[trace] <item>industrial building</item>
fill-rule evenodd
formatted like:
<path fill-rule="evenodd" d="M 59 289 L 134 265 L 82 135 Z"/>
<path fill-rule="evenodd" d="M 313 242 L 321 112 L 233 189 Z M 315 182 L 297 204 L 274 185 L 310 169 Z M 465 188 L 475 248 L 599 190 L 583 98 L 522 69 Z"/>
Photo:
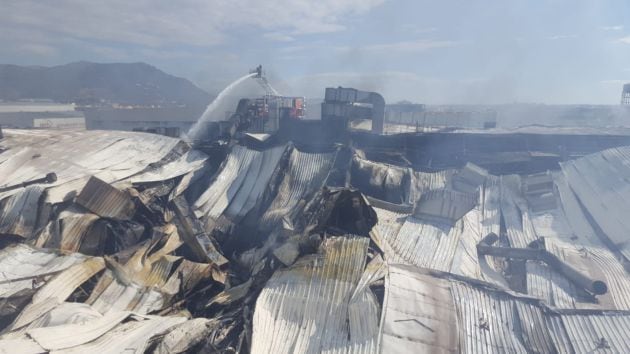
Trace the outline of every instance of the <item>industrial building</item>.
<path fill-rule="evenodd" d="M 630 210 L 630 130 L 586 127 L 456 128 L 435 127 L 431 132 L 398 128 L 414 124 L 386 122 L 386 101 L 380 94 L 351 88 L 327 87 L 320 120 L 304 120 L 299 96 L 275 106 L 280 114 L 268 111 L 278 97 L 265 101 L 243 100 L 225 123 L 211 125 L 195 142 L 141 132 L 91 130 L 70 132 L 4 129 L 0 144 L 0 295 L 6 305 L 0 312 L 0 351 L 134 352 L 343 353 L 548 353 L 630 353 L 630 222 L 625 214 Z"/>
<path fill-rule="evenodd" d="M 174 137 L 178 137 L 192 126 L 203 112 L 203 107 L 159 107 L 155 108 L 143 107 L 117 108 L 113 107 L 99 107 L 95 108 L 87 108 L 83 109 L 85 116 L 87 130 L 94 130 L 142 131 Z"/>
<path fill-rule="evenodd" d="M 58 129 L 86 129 L 85 119 L 83 112 L 77 110 L 74 104 L 64 104 L 43 100 L 26 100 L 28 101 L 0 102 L 0 126 L 7 128 L 35 128 Z"/>

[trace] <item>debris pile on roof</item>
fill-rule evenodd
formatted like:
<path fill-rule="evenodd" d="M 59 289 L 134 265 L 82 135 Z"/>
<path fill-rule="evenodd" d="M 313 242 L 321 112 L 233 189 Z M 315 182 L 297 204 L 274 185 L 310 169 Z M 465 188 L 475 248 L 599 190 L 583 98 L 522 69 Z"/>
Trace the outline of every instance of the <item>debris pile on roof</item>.
<path fill-rule="evenodd" d="M 564 163 L 561 170 L 529 176 L 513 175 L 496 176 L 470 163 L 459 169 L 428 172 L 367 159 L 363 153 L 344 147 L 309 149 L 287 143 L 255 149 L 238 144 L 203 153 L 176 139 L 140 133 L 15 131 L 9 129 L 0 143 L 0 296 L 0 352 L 233 352 L 308 353 L 471 352 L 630 352 L 630 276 L 628 272 L 630 226 L 623 216 L 627 198 L 630 158 L 627 148 L 617 148 Z M 37 180 L 53 172 L 57 180 Z"/>

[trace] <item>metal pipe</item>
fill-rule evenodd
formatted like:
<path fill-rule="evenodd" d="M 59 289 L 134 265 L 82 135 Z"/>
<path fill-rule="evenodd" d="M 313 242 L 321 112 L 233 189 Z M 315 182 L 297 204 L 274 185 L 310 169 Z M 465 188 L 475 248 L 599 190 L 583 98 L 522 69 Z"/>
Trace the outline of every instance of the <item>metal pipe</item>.
<path fill-rule="evenodd" d="M 24 182 L 17 184 L 4 187 L 0 187 L 0 192 L 4 192 L 20 188 L 24 188 L 31 185 L 38 184 L 49 184 L 54 182 L 57 181 L 57 176 L 55 173 L 51 172 L 51 173 L 46 174 L 46 176 L 41 178 L 29 181 Z"/>
<path fill-rule="evenodd" d="M 576 285 L 595 295 L 602 295 L 607 293 L 607 286 L 605 282 L 598 280 L 594 280 L 586 276 L 567 264 L 556 256 L 544 249 L 528 249 L 490 246 L 483 240 L 494 234 L 488 234 L 477 246 L 477 251 L 479 256 L 484 256 L 486 255 L 505 258 L 524 260 L 532 260 L 541 261 L 560 273 Z M 494 237 L 490 237 L 491 241 Z"/>

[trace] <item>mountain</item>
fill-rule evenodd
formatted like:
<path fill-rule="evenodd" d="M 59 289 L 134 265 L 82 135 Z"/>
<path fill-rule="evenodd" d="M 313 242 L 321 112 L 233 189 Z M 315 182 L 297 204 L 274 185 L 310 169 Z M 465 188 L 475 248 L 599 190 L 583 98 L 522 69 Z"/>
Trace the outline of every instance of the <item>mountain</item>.
<path fill-rule="evenodd" d="M 76 62 L 64 65 L 50 67 L 7 65 L 0 65 L 0 99 L 7 100 L 30 99 L 49 99 L 60 102 L 70 102 L 92 104 L 101 102 L 134 105 L 161 105 L 165 106 L 180 105 L 206 105 L 211 96 L 188 80 L 170 75 L 146 63 L 116 63 L 106 64 L 87 62 Z"/>

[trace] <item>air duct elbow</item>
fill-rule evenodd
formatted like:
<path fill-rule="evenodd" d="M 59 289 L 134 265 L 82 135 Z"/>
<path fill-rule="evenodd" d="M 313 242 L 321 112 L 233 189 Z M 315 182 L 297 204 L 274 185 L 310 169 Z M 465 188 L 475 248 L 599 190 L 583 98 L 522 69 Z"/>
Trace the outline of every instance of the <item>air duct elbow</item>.
<path fill-rule="evenodd" d="M 385 103 L 383 96 L 378 93 L 374 92 L 370 92 L 369 97 L 370 102 L 373 107 L 372 128 L 372 132 L 376 134 L 382 134 L 384 130 Z"/>

